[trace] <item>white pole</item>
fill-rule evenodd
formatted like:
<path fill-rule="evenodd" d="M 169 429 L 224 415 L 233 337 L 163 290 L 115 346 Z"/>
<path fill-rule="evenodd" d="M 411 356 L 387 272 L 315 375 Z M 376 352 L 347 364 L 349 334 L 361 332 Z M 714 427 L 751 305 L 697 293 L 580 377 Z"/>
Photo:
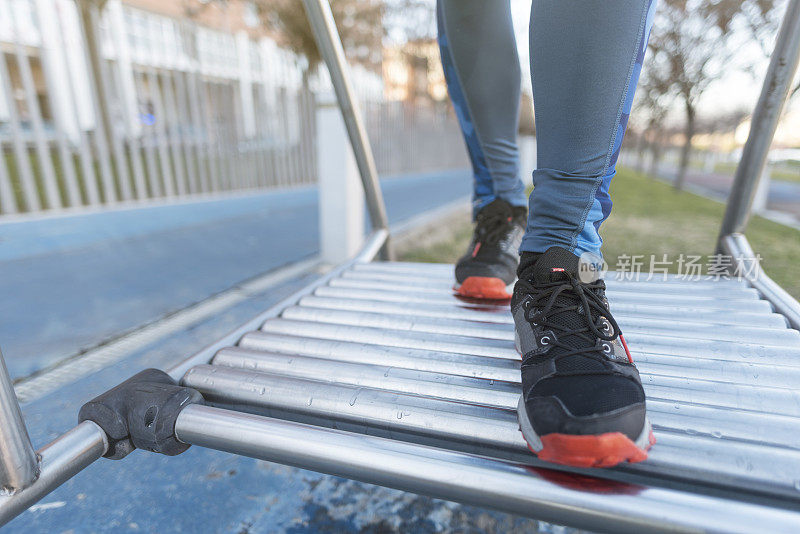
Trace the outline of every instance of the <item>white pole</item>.
<path fill-rule="evenodd" d="M 319 191 L 319 216 L 321 251 L 322 260 L 327 263 L 338 264 L 355 255 L 363 244 L 365 228 L 365 213 L 364 194 L 357 165 L 348 138 L 347 131 L 334 94 L 330 92 L 318 94 L 317 114 L 317 156 Z"/>
<path fill-rule="evenodd" d="M 255 117 L 252 87 L 252 71 L 250 61 L 250 48 L 251 44 L 246 32 L 240 31 L 235 34 L 236 44 L 236 49 L 238 61 L 238 83 L 240 94 L 241 110 L 243 121 L 243 126 L 244 134 L 247 139 L 254 137 L 255 133 Z"/>

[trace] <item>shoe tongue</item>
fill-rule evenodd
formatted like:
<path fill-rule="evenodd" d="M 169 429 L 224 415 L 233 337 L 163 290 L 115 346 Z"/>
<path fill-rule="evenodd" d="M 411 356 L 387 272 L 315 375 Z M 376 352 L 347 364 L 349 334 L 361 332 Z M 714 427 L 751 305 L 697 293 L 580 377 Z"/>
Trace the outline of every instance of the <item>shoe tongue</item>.
<path fill-rule="evenodd" d="M 512 206 L 503 200 L 498 198 L 494 200 L 478 212 L 478 219 L 495 216 L 501 216 L 504 218 L 512 218 Z"/>
<path fill-rule="evenodd" d="M 532 280 L 537 283 L 544 283 L 568 280 L 570 275 L 577 278 L 579 258 L 574 254 L 561 247 L 554 246 L 550 248 L 538 258 L 536 262 L 530 269 L 529 275 Z"/>
<path fill-rule="evenodd" d="M 529 277 L 536 283 L 547 283 L 569 280 L 569 275 L 577 277 L 579 262 L 579 258 L 565 249 L 558 247 L 552 247 L 543 254 L 529 270 Z M 561 372 L 594 372 L 604 370 L 604 365 L 593 358 L 581 355 L 574 355 L 557 360 L 557 370 Z M 549 320 L 567 330 L 583 329 L 588 326 L 585 314 L 574 311 L 553 312 Z M 571 335 L 562 330 L 556 334 L 562 343 L 571 348 L 582 348 L 592 344 L 578 335 Z M 573 306 L 580 303 L 579 297 L 571 292 L 564 292 L 556 300 L 556 307 L 563 306 Z M 565 353 L 570 349 L 557 346 L 547 353 L 550 357 Z"/>

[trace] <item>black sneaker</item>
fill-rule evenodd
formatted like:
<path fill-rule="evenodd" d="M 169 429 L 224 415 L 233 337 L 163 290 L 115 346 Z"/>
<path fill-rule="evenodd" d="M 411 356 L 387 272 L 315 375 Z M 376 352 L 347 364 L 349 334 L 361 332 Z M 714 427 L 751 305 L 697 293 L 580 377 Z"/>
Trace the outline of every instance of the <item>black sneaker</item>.
<path fill-rule="evenodd" d="M 647 451 L 655 442 L 646 414 L 645 397 L 639 376 L 619 327 L 609 311 L 603 280 L 585 283 L 578 278 L 579 258 L 563 248 L 551 247 L 522 272 L 515 287 L 511 306 L 516 328 L 515 344 L 522 357 L 522 395 L 517 409 L 520 428 L 529 448 L 543 460 L 578 467 L 609 467 L 625 461 L 638 462 L 647 459 Z"/>
<path fill-rule="evenodd" d="M 461 296 L 484 299 L 510 299 L 509 287 L 514 281 L 519 260 L 518 249 L 525 231 L 528 210 L 524 207 L 513 207 L 504 200 L 496 199 L 481 210 L 477 215 L 473 237 L 466 254 L 457 261 L 455 270 L 456 282 L 455 289 Z"/>

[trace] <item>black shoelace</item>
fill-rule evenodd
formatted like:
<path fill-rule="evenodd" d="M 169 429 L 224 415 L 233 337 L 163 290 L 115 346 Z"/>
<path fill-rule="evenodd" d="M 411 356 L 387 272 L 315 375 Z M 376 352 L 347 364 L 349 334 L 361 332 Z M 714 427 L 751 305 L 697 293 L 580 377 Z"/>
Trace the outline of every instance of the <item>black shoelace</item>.
<path fill-rule="evenodd" d="M 606 288 L 602 280 L 591 283 L 583 283 L 570 274 L 565 272 L 566 280 L 544 283 L 535 283 L 520 279 L 518 284 L 525 292 L 535 295 L 535 300 L 531 301 L 525 312 L 525 319 L 532 324 L 552 331 L 556 339 L 551 339 L 546 343 L 552 347 L 546 354 L 552 354 L 553 348 L 558 347 L 563 351 L 553 357 L 557 360 L 570 356 L 579 355 L 603 362 L 606 371 L 556 373 L 560 375 L 589 374 L 611 374 L 615 372 L 608 368 L 606 359 L 597 345 L 597 339 L 607 342 L 611 342 L 621 335 L 620 329 L 604 301 L 598 293 Z M 567 320 L 558 321 L 553 318 L 571 312 L 582 315 L 586 326 L 579 328 L 572 327 Z M 610 332 L 602 330 L 596 326 L 596 320 L 602 316 L 607 320 Z M 575 338 L 586 343 L 574 343 Z M 573 343 L 564 342 L 569 338 Z"/>

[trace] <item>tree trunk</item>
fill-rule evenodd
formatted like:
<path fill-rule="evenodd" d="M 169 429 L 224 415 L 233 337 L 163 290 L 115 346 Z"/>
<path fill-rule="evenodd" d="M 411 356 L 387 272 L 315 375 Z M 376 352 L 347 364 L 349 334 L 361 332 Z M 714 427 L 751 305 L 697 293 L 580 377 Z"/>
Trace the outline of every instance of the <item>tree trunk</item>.
<path fill-rule="evenodd" d="M 685 186 L 686 177 L 688 169 L 692 146 L 692 142 L 695 131 L 696 110 L 691 102 L 685 101 L 686 119 L 684 134 L 685 136 L 685 141 L 681 151 L 678 175 L 675 182 L 675 188 L 679 190 L 683 190 Z"/>
<path fill-rule="evenodd" d="M 635 168 L 636 172 L 640 174 L 644 172 L 644 167 L 645 157 L 647 149 L 648 144 L 647 139 L 649 134 L 651 133 L 649 128 L 648 128 L 641 132 L 637 140 L 636 148 L 637 154 L 637 160 Z"/>
<path fill-rule="evenodd" d="M 652 178 L 657 178 L 659 166 L 663 154 L 662 133 L 659 131 L 655 131 L 651 143 L 651 158 L 649 170 L 647 174 Z"/>

